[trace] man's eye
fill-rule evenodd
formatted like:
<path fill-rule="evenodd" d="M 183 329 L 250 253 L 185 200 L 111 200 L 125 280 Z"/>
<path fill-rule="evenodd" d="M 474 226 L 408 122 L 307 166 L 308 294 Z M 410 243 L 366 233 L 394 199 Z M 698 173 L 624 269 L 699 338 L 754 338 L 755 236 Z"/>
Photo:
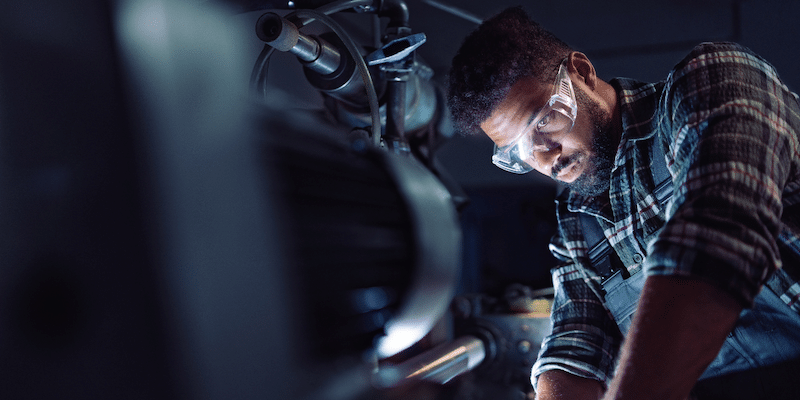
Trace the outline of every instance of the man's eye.
<path fill-rule="evenodd" d="M 571 127 L 571 119 L 557 110 L 549 110 L 547 114 L 543 116 L 540 120 L 536 122 L 535 131 L 541 134 L 554 134 Z"/>
<path fill-rule="evenodd" d="M 544 116 L 537 122 L 537 128 L 541 129 L 545 127 L 550 121 L 552 117 L 552 112 L 553 111 L 549 112 Z"/>

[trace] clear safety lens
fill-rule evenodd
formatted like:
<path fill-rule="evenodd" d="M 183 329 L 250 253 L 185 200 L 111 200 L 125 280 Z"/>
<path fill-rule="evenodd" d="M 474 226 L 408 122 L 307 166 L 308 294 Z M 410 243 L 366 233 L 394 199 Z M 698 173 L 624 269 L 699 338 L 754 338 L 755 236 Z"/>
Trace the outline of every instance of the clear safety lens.
<path fill-rule="evenodd" d="M 494 147 L 494 152 L 492 159 L 493 164 L 506 171 L 519 174 L 523 174 L 532 171 L 533 167 L 519 157 L 519 147 L 516 143 L 512 145 L 499 148 L 496 144 Z"/>
<path fill-rule="evenodd" d="M 509 145 L 501 147 L 495 146 L 492 161 L 498 167 L 509 172 L 522 174 L 534 170 L 531 164 L 534 153 L 553 150 L 554 144 L 549 138 L 560 133 L 568 133 L 573 127 L 577 112 L 577 105 L 573 87 L 565 66 L 565 61 L 560 66 L 550 99 L 547 104 L 532 121 L 528 129 L 513 142 Z"/>

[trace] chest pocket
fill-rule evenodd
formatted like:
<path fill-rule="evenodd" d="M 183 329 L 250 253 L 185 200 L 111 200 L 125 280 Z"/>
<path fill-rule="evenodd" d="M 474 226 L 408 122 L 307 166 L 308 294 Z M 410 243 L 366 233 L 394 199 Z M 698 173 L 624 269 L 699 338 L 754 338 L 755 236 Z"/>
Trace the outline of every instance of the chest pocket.
<path fill-rule="evenodd" d="M 605 302 L 606 306 L 611 313 L 621 332 L 624 336 L 629 329 L 633 318 L 646 277 L 644 271 L 640 270 L 626 279 L 622 276 L 621 270 L 616 272 L 603 282 L 603 288 L 605 295 Z"/>

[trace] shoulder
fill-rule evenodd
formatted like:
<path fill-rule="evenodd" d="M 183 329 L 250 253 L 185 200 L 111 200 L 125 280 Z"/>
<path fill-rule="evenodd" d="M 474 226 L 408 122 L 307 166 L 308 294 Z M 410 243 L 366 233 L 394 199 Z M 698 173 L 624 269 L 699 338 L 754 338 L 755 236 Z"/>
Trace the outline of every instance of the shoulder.
<path fill-rule="evenodd" d="M 661 100 L 662 110 L 674 118 L 681 115 L 688 116 L 693 112 L 707 110 L 735 99 L 750 98 L 755 101 L 763 100 L 764 92 L 769 87 L 781 84 L 777 72 L 767 61 L 746 47 L 732 42 L 705 42 L 694 47 L 670 72 L 665 82 L 665 89 Z"/>
<path fill-rule="evenodd" d="M 728 60 L 735 62 L 737 56 L 752 56 L 759 58 L 755 52 L 744 46 L 734 42 L 704 42 L 695 46 L 675 68 L 678 68 L 689 63 L 693 60 L 704 59 L 712 61 L 717 59 L 724 60 Z"/>
<path fill-rule="evenodd" d="M 672 69 L 668 81 L 675 81 L 688 74 L 705 74 L 711 72 L 714 76 L 723 78 L 728 72 L 738 71 L 746 69 L 774 74 L 774 68 L 764 59 L 748 48 L 737 43 L 731 42 L 705 42 L 697 45 L 679 62 Z"/>
<path fill-rule="evenodd" d="M 702 42 L 694 47 L 687 56 L 693 56 L 705 54 L 713 54 L 723 52 L 737 52 L 754 53 L 748 48 L 735 42 Z"/>

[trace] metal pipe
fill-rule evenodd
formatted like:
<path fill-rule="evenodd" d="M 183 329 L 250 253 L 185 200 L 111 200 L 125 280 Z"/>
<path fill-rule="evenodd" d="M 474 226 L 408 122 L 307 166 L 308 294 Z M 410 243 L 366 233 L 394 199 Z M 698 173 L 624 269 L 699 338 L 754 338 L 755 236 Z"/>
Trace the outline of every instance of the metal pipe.
<path fill-rule="evenodd" d="M 399 78 L 397 79 L 390 79 L 387 83 L 387 90 L 388 100 L 386 108 L 386 118 L 385 139 L 392 150 L 398 153 L 407 153 L 409 149 L 405 139 L 405 120 L 406 86 L 407 82 Z"/>
<path fill-rule="evenodd" d="M 480 25 L 484 20 L 469 12 L 457 7 L 449 5 L 439 1 L 433 0 L 423 0 L 423 2 L 429 5 L 451 14 L 455 16 L 476 24 L 476 25 Z"/>
<path fill-rule="evenodd" d="M 301 58 L 299 53 L 300 49 L 296 46 L 290 52 L 302 59 L 304 67 L 310 69 L 321 75 L 326 75 L 334 73 L 339 68 L 342 61 L 341 55 L 338 49 L 326 41 L 316 37 L 311 37 L 300 34 L 300 39 L 298 45 L 301 41 L 306 40 L 314 42 L 318 49 L 317 54 L 312 58 L 310 54 L 305 58 Z"/>
<path fill-rule="evenodd" d="M 321 50 L 318 42 L 311 37 L 303 34 L 298 34 L 297 42 L 294 45 L 289 51 L 301 60 L 305 62 L 312 62 L 318 58 Z"/>
<path fill-rule="evenodd" d="M 381 0 L 379 8 L 378 15 L 382 17 L 388 17 L 389 19 L 388 28 L 404 27 L 408 27 L 409 17 L 409 11 L 405 1 L 401 0 Z"/>
<path fill-rule="evenodd" d="M 442 384 L 446 383 L 452 379 L 474 369 L 484 360 L 486 353 L 483 341 L 473 336 L 465 336 L 457 339 L 452 342 L 443 344 L 416 356 L 400 364 L 381 368 L 377 373 L 375 382 L 376 386 L 384 388 L 395 387 L 411 381 L 422 380 Z"/>
<path fill-rule="evenodd" d="M 321 39 L 303 34 L 295 25 L 286 19 L 274 13 L 266 13 L 257 20 L 256 33 L 260 39 L 278 50 L 294 54 L 308 68 L 322 75 L 327 75 L 336 71 L 341 63 L 341 54 L 335 47 Z"/>

